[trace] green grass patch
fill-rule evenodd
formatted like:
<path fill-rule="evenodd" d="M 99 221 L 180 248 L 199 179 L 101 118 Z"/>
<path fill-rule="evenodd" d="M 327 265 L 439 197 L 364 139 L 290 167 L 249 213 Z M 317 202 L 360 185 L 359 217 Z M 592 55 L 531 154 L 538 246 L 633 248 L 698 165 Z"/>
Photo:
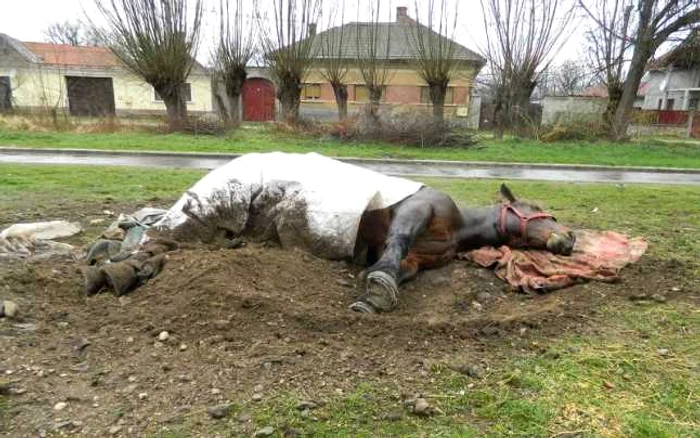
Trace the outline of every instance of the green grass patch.
<path fill-rule="evenodd" d="M 377 384 L 361 385 L 348 394 L 330 396 L 326 405 L 310 412 L 313 418 L 303 418 L 295 408 L 301 394 L 282 394 L 258 404 L 236 405 L 230 419 L 204 426 L 186 418 L 183 424 L 170 426 L 170 431 L 151 431 L 154 436 L 190 436 L 206 430 L 206 434 L 242 434 L 241 425 L 234 419 L 239 412 L 250 411 L 256 428 L 272 425 L 278 435 L 288 429 L 304 435 L 350 437 L 398 436 L 464 437 L 499 436 L 551 436 L 565 432 L 579 432 L 588 437 L 661 437 L 696 436 L 700 426 L 700 312 L 686 301 L 639 305 L 618 301 L 600 310 L 595 318 L 595 335 L 563 334 L 552 340 L 514 336 L 498 347 L 498 354 L 488 356 L 491 366 L 479 380 L 455 373 L 440 363 L 432 367 L 424 385 L 430 404 L 440 409 L 437 415 L 423 419 L 410 414 L 391 378 Z M 516 182 L 510 186 L 521 197 L 539 202 L 565 223 L 593 228 L 608 228 L 648 238 L 651 243 L 649 253 L 658 259 L 680 259 L 699 275 L 697 256 L 700 251 L 700 188 L 673 186 L 577 184 L 572 183 Z M 42 208 L 50 212 L 59 201 L 74 206 L 107 200 L 136 203 L 155 198 L 169 202 L 203 175 L 204 171 L 65 166 L 0 165 L 0 202 L 3 212 Z M 452 195 L 459 203 L 484 204 L 498 200 L 499 181 L 427 179 L 427 183 Z M 694 282 L 694 278 L 678 278 L 679 284 Z M 5 400 L 0 396 L 0 418 L 3 414 Z"/>
<path fill-rule="evenodd" d="M 49 148 L 81 148 L 85 149 L 241 153 L 274 151 L 297 152 L 317 152 L 331 156 L 345 157 L 424 159 L 537 163 L 588 164 L 623 166 L 645 166 L 691 168 L 700 168 L 700 147 L 697 143 L 675 142 L 661 142 L 647 139 L 634 142 L 617 144 L 603 141 L 593 143 L 583 142 L 564 142 L 542 143 L 531 140 L 508 139 L 498 141 L 485 137 L 479 145 L 467 148 L 430 148 L 408 147 L 374 142 L 344 142 L 331 138 L 319 138 L 279 132 L 266 125 L 246 125 L 223 137 L 176 134 L 158 134 L 131 132 L 108 134 L 94 134 L 70 132 L 37 132 L 0 129 L 0 145 L 11 146 Z"/>
<path fill-rule="evenodd" d="M 499 346 L 505 359 L 495 363 L 483 378 L 475 379 L 453 372 L 446 367 L 434 366 L 429 376 L 432 381 L 424 395 L 432 406 L 438 409 L 437 414 L 428 418 L 414 416 L 390 381 L 386 384 L 366 383 L 347 394 L 332 396 L 326 404 L 304 416 L 294 407 L 305 396 L 295 393 L 277 395 L 260 404 L 235 405 L 229 419 L 208 431 L 241 428 L 235 418 L 243 411 L 251 413 L 254 429 L 272 425 L 277 434 L 293 431 L 299 436 L 367 437 L 382 436 L 480 437 L 542 437 L 568 433 L 591 437 L 667 437 L 696 436 L 700 426 L 700 411 L 696 409 L 700 401 L 700 337 L 688 335 L 700 331 L 700 321 L 697 310 L 689 304 L 676 303 L 643 307 L 630 305 L 603 308 L 599 318 L 606 323 L 597 336 L 566 335 L 550 343 L 535 343 L 527 337 L 515 339 L 510 347 Z M 186 421 L 176 429 L 153 436 L 189 436 L 197 427 Z"/>
<path fill-rule="evenodd" d="M 680 186 L 591 184 L 518 181 L 509 183 L 516 195 L 539 203 L 542 207 L 555 213 L 560 221 L 575 227 L 610 229 L 647 238 L 650 242 L 650 253 L 661 258 L 675 258 L 695 263 L 700 249 L 700 187 Z M 0 164 L 0 201 L 15 209 L 26 203 L 32 204 L 53 203 L 73 200 L 100 201 L 107 199 L 118 201 L 149 201 L 161 199 L 174 199 L 207 172 L 198 170 L 52 165 L 32 165 Z M 425 183 L 449 194 L 460 204 L 485 205 L 499 200 L 498 189 L 501 182 L 492 180 L 422 179 Z"/>

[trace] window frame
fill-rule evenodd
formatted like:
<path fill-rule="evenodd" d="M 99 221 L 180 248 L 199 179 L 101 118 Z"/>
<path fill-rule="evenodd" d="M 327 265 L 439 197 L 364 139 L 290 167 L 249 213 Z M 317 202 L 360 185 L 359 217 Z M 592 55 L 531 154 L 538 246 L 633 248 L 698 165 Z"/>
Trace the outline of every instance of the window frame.
<path fill-rule="evenodd" d="M 316 101 L 321 100 L 322 92 L 322 83 L 304 83 L 301 90 L 300 97 L 301 101 Z M 307 92 L 310 89 L 317 89 L 317 95 L 313 96 L 309 96 Z"/>
<path fill-rule="evenodd" d="M 422 85 L 420 88 L 420 103 L 425 104 L 432 104 L 430 97 L 430 87 L 426 85 Z M 444 105 L 455 105 L 454 101 L 454 97 L 455 87 L 448 86 L 446 92 Z"/>
<path fill-rule="evenodd" d="M 353 102 L 360 103 L 365 103 L 369 102 L 368 88 L 366 84 L 354 84 Z M 365 89 L 365 97 L 362 101 L 357 98 L 357 93 L 358 87 Z M 387 86 L 383 84 L 382 89 L 382 94 L 379 102 L 385 102 L 386 98 Z"/>

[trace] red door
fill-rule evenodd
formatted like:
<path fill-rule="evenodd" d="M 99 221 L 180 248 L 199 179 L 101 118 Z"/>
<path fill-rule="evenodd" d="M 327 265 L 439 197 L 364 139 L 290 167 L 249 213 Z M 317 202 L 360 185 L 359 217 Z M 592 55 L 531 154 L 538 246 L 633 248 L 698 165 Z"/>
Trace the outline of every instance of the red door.
<path fill-rule="evenodd" d="M 275 92 L 274 85 L 268 80 L 261 78 L 252 78 L 245 81 L 242 92 L 243 100 L 243 121 L 272 121 L 275 117 Z"/>

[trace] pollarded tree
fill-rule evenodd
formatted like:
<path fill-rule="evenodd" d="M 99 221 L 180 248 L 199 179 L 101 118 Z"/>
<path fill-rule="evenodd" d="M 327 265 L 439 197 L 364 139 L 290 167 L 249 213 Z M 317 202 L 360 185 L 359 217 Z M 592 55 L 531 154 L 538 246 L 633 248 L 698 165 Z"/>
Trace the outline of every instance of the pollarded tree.
<path fill-rule="evenodd" d="M 219 11 L 220 17 L 218 38 L 213 56 L 214 66 L 217 75 L 224 83 L 227 100 L 227 108 L 222 108 L 228 126 L 237 126 L 240 122 L 240 98 L 243 85 L 247 76 L 246 66 L 255 53 L 255 34 L 252 26 L 245 26 L 243 0 L 219 0 Z"/>
<path fill-rule="evenodd" d="M 428 86 L 433 113 L 434 122 L 440 124 L 444 122 L 444 111 L 445 99 L 449 83 L 452 79 L 454 72 L 460 61 L 457 57 L 459 46 L 453 40 L 458 18 L 457 2 L 453 3 L 446 0 L 427 0 L 427 15 L 424 23 L 418 18 L 411 25 L 412 45 L 418 65 L 418 73 Z M 416 16 L 420 18 L 418 1 L 415 5 Z"/>
<path fill-rule="evenodd" d="M 338 110 L 339 121 L 345 121 L 347 117 L 348 87 L 346 81 L 349 68 L 348 51 L 349 37 L 346 33 L 345 20 L 345 0 L 335 1 L 329 15 L 328 29 L 316 40 L 322 76 L 330 83 L 333 90 Z"/>
<path fill-rule="evenodd" d="M 169 129 L 173 131 L 182 129 L 187 113 L 183 90 L 185 82 L 195 63 L 195 56 L 199 41 L 202 21 L 203 4 L 201 0 L 95 0 L 97 7 L 107 22 L 107 29 L 102 29 L 101 34 L 112 50 L 127 68 L 150 84 L 163 100 L 166 106 Z"/>
<path fill-rule="evenodd" d="M 304 80 L 314 60 L 313 45 L 315 34 L 315 30 L 321 11 L 321 0 L 273 0 L 263 3 L 259 0 L 256 0 L 256 12 L 261 38 L 261 44 L 265 59 L 277 79 L 277 96 L 280 102 L 282 117 L 286 122 L 295 124 L 298 119 L 301 89 Z"/>
<path fill-rule="evenodd" d="M 391 39 L 390 26 L 382 22 L 382 0 L 370 0 L 369 11 L 369 22 L 358 24 L 355 38 L 357 58 L 356 62 L 365 84 L 369 101 L 367 108 L 367 116 L 374 129 L 379 126 L 379 110 L 383 92 L 388 78 L 390 57 Z"/>
<path fill-rule="evenodd" d="M 569 33 L 574 9 L 563 0 L 481 0 L 487 39 L 484 53 L 487 59 L 494 86 L 495 109 L 494 114 L 497 137 L 502 137 L 505 130 L 522 127 L 527 118 L 527 109 L 530 97 L 536 86 L 540 77 L 547 69 Z"/>

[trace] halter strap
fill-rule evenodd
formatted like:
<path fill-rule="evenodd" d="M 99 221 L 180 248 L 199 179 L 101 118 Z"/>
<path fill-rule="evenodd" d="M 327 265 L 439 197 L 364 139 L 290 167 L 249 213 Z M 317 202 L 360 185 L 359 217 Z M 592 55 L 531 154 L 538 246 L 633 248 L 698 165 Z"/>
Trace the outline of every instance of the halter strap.
<path fill-rule="evenodd" d="M 537 219 L 551 219 L 556 221 L 556 218 L 551 214 L 544 212 L 539 212 L 529 216 L 524 214 L 510 203 L 504 203 L 501 207 L 498 224 L 497 225 L 498 231 L 502 238 L 506 238 L 511 243 L 517 243 L 519 239 L 521 244 L 527 244 L 527 226 L 529 221 Z M 507 221 L 507 214 L 509 210 L 518 217 L 520 226 L 520 236 L 509 236 L 506 229 Z"/>

